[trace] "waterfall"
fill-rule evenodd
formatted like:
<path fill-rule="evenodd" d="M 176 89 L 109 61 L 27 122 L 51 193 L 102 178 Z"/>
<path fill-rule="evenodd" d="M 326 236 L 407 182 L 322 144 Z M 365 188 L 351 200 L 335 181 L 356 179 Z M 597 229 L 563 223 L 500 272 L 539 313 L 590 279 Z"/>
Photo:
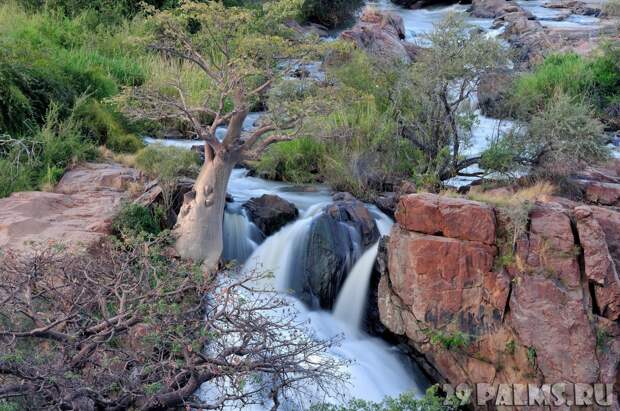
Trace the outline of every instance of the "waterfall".
<path fill-rule="evenodd" d="M 333 317 L 350 326 L 352 330 L 357 331 L 361 330 L 362 321 L 367 308 L 368 294 L 372 272 L 378 252 L 379 242 L 377 242 L 362 254 L 349 273 L 336 301 L 333 312 Z M 392 220 L 373 206 L 367 206 L 375 218 L 379 231 L 382 236 L 388 234 L 393 224 Z"/>
<path fill-rule="evenodd" d="M 379 243 L 377 242 L 372 247 L 367 250 L 355 264 L 350 272 L 344 285 L 338 296 L 334 309 L 333 316 L 344 323 L 349 325 L 355 330 L 360 330 L 367 305 L 369 285 L 375 260 L 377 256 Z"/>
<path fill-rule="evenodd" d="M 255 251 L 248 259 L 243 270 L 247 273 L 252 270 L 257 270 L 273 274 L 274 280 L 274 284 L 272 284 L 277 291 L 286 292 L 290 291 L 291 287 L 294 283 L 296 270 L 295 263 L 300 260 L 299 254 L 304 248 L 306 244 L 307 235 L 310 229 L 313 219 L 322 209 L 327 203 L 319 203 L 312 207 L 304 213 L 300 219 L 286 226 L 270 237 L 259 247 Z"/>
<path fill-rule="evenodd" d="M 242 209 L 235 211 L 226 211 L 224 215 L 223 226 L 224 239 L 223 254 L 224 259 L 230 261 L 235 260 L 239 263 L 244 263 L 256 248 L 261 239 L 262 234 L 254 224 L 250 221 L 245 212 L 246 211 Z"/>
<path fill-rule="evenodd" d="M 380 339 L 371 337 L 351 327 L 352 321 L 348 314 L 331 313 L 323 310 L 310 310 L 295 297 L 291 296 L 300 321 L 307 320 L 311 331 L 317 338 L 326 339 L 344 335 L 343 343 L 330 349 L 329 354 L 345 360 L 353 361 L 346 369 L 350 376 L 349 398 L 358 398 L 372 401 L 380 401 L 386 396 L 397 396 L 404 392 L 411 392 L 417 395 L 422 395 L 425 387 L 424 379 L 413 363 L 404 355 Z M 252 270 L 269 271 L 274 274 L 270 284 L 263 284 L 287 292 L 297 282 L 302 280 L 300 271 L 296 265 L 299 260 L 298 256 L 307 248 L 307 235 L 311 228 L 313 220 L 327 204 L 319 203 L 309 208 L 300 219 L 284 228 L 270 237 L 258 247 L 247 261 L 244 268 L 246 272 Z M 345 285 L 338 298 L 341 306 L 345 306 L 359 319 L 365 310 L 370 276 L 378 248 L 378 243 L 364 252 L 351 271 Z M 367 206 L 376 219 L 381 234 L 387 234 L 392 224 L 392 220 L 373 206 Z M 317 399 L 307 398 L 308 402 Z"/>

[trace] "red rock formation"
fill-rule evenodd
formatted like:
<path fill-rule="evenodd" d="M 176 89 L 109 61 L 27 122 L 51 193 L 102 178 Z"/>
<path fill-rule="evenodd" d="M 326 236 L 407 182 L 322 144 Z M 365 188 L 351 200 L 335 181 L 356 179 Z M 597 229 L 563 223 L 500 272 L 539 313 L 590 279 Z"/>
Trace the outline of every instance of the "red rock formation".
<path fill-rule="evenodd" d="M 81 244 L 87 246 L 96 242 L 109 233 L 113 216 L 118 212 L 130 183 L 140 181 L 140 175 L 136 170 L 113 164 L 85 164 L 67 172 L 58 185 L 55 192 L 19 192 L 0 200 L 0 249 L 7 248 L 22 250 L 30 247 L 30 243 L 46 243 L 52 241 L 75 245 Z"/>
<path fill-rule="evenodd" d="M 619 377 L 620 337 L 620 284 L 616 270 L 620 249 L 620 212 L 598 207 L 575 207 L 575 203 L 537 202 L 530 212 L 527 230 L 517 241 L 511 263 L 504 269 L 493 261 L 499 254 L 495 243 L 496 233 L 506 232 L 504 218 L 496 218 L 492 207 L 476 202 L 427 194 L 414 194 L 401 198 L 396 216 L 397 221 L 387 243 L 387 269 L 382 274 L 379 286 L 379 310 L 382 323 L 395 334 L 405 336 L 413 349 L 426 360 L 423 368 L 435 370 L 441 379 L 454 383 L 501 383 L 548 382 L 615 383 Z M 468 344 L 458 343 L 458 336 L 467 336 Z"/>

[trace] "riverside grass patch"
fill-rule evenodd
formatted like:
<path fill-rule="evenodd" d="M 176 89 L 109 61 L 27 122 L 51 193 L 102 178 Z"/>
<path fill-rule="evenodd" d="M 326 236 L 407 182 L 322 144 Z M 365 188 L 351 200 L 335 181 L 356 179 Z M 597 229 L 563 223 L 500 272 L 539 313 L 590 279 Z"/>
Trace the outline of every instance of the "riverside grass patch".
<path fill-rule="evenodd" d="M 550 55 L 531 72 L 523 75 L 517 80 L 514 91 L 515 107 L 523 107 L 525 111 L 531 113 L 544 108 L 557 92 L 563 93 L 573 98 L 583 99 L 585 103 L 590 105 L 600 113 L 604 112 L 609 106 L 620 99 L 620 42 L 602 44 L 599 52 L 592 57 L 587 58 L 571 52 Z"/>

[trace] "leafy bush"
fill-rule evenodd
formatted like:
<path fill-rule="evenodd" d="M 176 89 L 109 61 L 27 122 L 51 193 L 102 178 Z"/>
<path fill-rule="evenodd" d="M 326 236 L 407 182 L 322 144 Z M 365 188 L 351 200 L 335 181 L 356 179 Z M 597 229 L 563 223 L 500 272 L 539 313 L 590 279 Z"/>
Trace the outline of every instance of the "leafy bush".
<path fill-rule="evenodd" d="M 151 145 L 139 151 L 135 160 L 136 166 L 153 178 L 158 178 L 160 186 L 162 190 L 162 214 L 165 218 L 168 225 L 172 225 L 176 219 L 176 214 L 173 213 L 178 178 L 184 176 L 193 178 L 197 176 L 200 170 L 200 157 L 196 152 L 174 147 L 168 147 L 157 145 Z"/>
<path fill-rule="evenodd" d="M 82 125 L 82 133 L 97 144 L 101 145 L 105 145 L 113 151 L 121 153 L 133 153 L 144 147 L 142 140 L 137 136 L 128 131 L 119 114 L 114 112 L 109 108 L 94 100 L 90 100 L 89 102 L 81 107 L 76 114 Z"/>
<path fill-rule="evenodd" d="M 620 17 L 620 1 L 618 0 L 607 0 L 604 4 L 602 10 L 603 14 L 607 16 Z"/>
<path fill-rule="evenodd" d="M 330 28 L 341 26 L 346 23 L 352 20 L 355 12 L 364 2 L 361 0 L 305 0 L 302 9 L 302 14 L 304 19 L 324 25 Z"/>
<path fill-rule="evenodd" d="M 52 101 L 58 105 L 61 119 L 69 114 L 76 100 L 85 93 L 97 99 L 107 98 L 116 94 L 121 86 L 140 85 L 146 79 L 140 62 L 118 44 L 118 38 L 110 42 L 114 34 L 102 30 L 95 32 L 86 18 L 80 17 L 73 19 L 49 12 L 26 13 L 12 3 L 0 5 L 0 131 L 16 135 L 26 134 L 42 123 Z"/>
<path fill-rule="evenodd" d="M 75 16 L 88 11 L 92 11 L 98 14 L 101 23 L 119 23 L 124 18 L 131 18 L 143 10 L 142 3 L 160 9 L 165 9 L 177 7 L 181 3 L 177 0 L 20 0 L 20 3 L 30 10 L 37 10 L 45 7 L 49 10 L 60 12 L 68 16 Z"/>
<path fill-rule="evenodd" d="M 354 400 L 344 405 L 320 404 L 312 407 L 311 411 L 449 411 L 458 409 L 456 398 L 451 398 L 447 400 L 439 396 L 437 386 L 433 386 L 428 389 L 423 397 L 419 398 L 410 393 L 405 393 L 397 398 L 387 398 L 380 403 L 361 400 Z"/>
<path fill-rule="evenodd" d="M 317 180 L 324 153 L 324 148 L 320 143 L 313 139 L 308 137 L 304 137 L 288 142 L 283 142 L 272 146 L 268 150 L 261 158 L 257 166 L 257 171 L 266 178 L 291 182 L 296 183 L 309 183 Z"/>
<path fill-rule="evenodd" d="M 5 197 L 15 191 L 19 191 L 43 188 L 52 186 L 57 183 L 64 173 L 66 168 L 75 163 L 81 161 L 94 159 L 97 155 L 96 147 L 83 139 L 80 133 L 80 125 L 72 114 L 65 120 L 60 120 L 60 110 L 58 105 L 52 104 L 46 116 L 45 123 L 30 136 L 22 138 L 13 138 L 7 135 L 0 136 L 0 196 Z"/>
<path fill-rule="evenodd" d="M 136 204 L 129 204 L 124 206 L 113 221 L 112 227 L 115 233 L 125 236 L 135 236 L 143 233 L 156 235 L 161 232 L 161 219 L 159 214 L 146 207 Z"/>
<path fill-rule="evenodd" d="M 492 171 L 503 172 L 507 170 L 517 170 L 521 167 L 530 168 L 536 173 L 554 177 L 565 175 L 586 164 L 596 163 L 607 159 L 608 151 L 604 144 L 602 123 L 595 118 L 591 109 L 587 104 L 560 91 L 556 91 L 553 96 L 541 111 L 534 113 L 525 126 L 504 136 L 483 153 L 482 164 Z"/>

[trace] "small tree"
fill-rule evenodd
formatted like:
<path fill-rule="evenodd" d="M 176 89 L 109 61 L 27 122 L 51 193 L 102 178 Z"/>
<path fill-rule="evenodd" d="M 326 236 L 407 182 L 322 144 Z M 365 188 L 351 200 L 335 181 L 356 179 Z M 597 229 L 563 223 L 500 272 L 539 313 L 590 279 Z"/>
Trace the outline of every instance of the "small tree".
<path fill-rule="evenodd" d="M 489 38 L 480 30 L 468 25 L 460 15 L 449 14 L 424 38 L 430 45 L 421 51 L 417 60 L 411 67 L 410 74 L 399 87 L 400 95 L 396 105 L 404 137 L 410 140 L 423 156 L 417 171 L 423 175 L 436 175 L 441 181 L 460 174 L 462 170 L 478 162 L 480 157 L 464 158 L 463 152 L 470 140 L 472 127 L 475 119 L 471 102 L 472 94 L 476 92 L 481 76 L 505 66 L 508 62 L 509 55 L 497 41 Z"/>
<path fill-rule="evenodd" d="M 548 176 L 565 175 L 587 164 L 595 163 L 607 159 L 609 154 L 604 142 L 603 124 L 593 116 L 593 111 L 587 104 L 560 91 L 557 91 L 542 110 L 495 142 L 482 156 L 482 163 L 488 170 L 502 172 L 519 168 Z"/>
<path fill-rule="evenodd" d="M 216 0 L 203 3 L 187 2 L 174 11 L 157 13 L 154 18 L 157 29 L 153 49 L 161 53 L 178 72 L 177 79 L 166 84 L 156 84 L 133 90 L 127 111 L 139 118 L 158 120 L 165 118 L 181 118 L 189 123 L 194 133 L 205 142 L 205 162 L 197 179 L 191 200 L 186 201 L 180 213 L 175 230 L 177 238 L 176 249 L 181 256 L 202 262 L 207 271 L 213 272 L 217 269 L 223 249 L 222 224 L 226 190 L 231 172 L 236 164 L 247 157 L 254 157 L 272 143 L 290 140 L 300 123 L 299 116 L 282 114 L 276 119 L 267 119 L 252 133 L 243 133 L 242 126 L 253 104 L 257 103 L 275 82 L 286 74 L 286 66 L 293 58 L 306 55 L 308 48 L 302 43 L 303 39 L 291 40 L 283 23 L 297 14 L 301 5 L 300 0 L 276 0 L 263 3 L 261 8 L 226 7 Z M 217 139 L 216 130 L 222 126 L 228 126 L 224 139 Z M 196 81 L 190 84 L 182 80 L 187 71 L 193 73 Z M 205 91 L 197 96 L 197 88 Z"/>
<path fill-rule="evenodd" d="M 220 275 L 218 281 L 207 279 L 193 266 L 166 258 L 162 252 L 162 237 L 120 247 L 108 242 L 99 247 L 96 255 L 67 252 L 56 246 L 37 248 L 26 254 L 7 253 L 0 260 L 3 276 L 0 293 L 0 402 L 9 401 L 18 409 L 157 410 L 186 406 L 198 409 L 240 408 L 252 404 L 273 404 L 273 410 L 284 399 L 306 394 L 338 395 L 345 381 L 339 361 L 324 354 L 337 340 L 316 340 L 308 335 L 303 324 L 285 298 L 276 293 L 255 288 L 255 284 L 265 276 L 259 273 L 238 277 Z M 198 398 L 195 394 L 205 382 L 207 394 Z"/>

